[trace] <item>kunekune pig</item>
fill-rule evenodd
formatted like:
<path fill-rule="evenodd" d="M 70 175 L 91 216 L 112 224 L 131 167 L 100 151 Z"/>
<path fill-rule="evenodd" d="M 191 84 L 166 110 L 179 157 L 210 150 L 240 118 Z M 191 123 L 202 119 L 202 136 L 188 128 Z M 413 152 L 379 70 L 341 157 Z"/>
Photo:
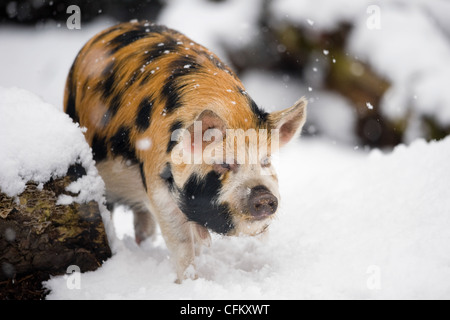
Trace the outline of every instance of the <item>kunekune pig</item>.
<path fill-rule="evenodd" d="M 68 74 L 64 99 L 65 112 L 86 129 L 85 136 L 92 149 L 98 170 L 106 185 L 106 197 L 108 204 L 126 204 L 133 210 L 136 239 L 138 243 L 153 235 L 158 224 L 175 263 L 178 283 L 187 277 L 186 269 L 191 265 L 202 244 L 210 244 L 209 230 L 224 235 L 256 235 L 264 232 L 277 211 L 279 199 L 277 178 L 270 161 L 272 146 L 282 146 L 299 134 L 306 118 L 306 101 L 302 98 L 293 106 L 282 111 L 268 113 L 257 106 L 235 74 L 209 50 L 176 31 L 150 22 L 130 22 L 116 25 L 94 36 L 79 52 Z"/>

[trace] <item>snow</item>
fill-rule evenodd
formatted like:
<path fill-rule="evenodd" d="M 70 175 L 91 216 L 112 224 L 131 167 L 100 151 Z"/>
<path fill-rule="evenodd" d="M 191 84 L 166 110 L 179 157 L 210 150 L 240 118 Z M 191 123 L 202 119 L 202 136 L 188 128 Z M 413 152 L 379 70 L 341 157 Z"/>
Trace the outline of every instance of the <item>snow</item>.
<path fill-rule="evenodd" d="M 75 202 L 86 203 L 92 200 L 98 201 L 107 231 L 112 241 L 114 237 L 112 225 L 109 220 L 108 213 L 104 205 L 104 182 L 100 177 L 94 163 L 91 150 L 85 139 L 81 129 L 64 113 L 28 91 L 20 88 L 0 88 L 0 191 L 10 197 L 15 197 L 24 191 L 28 181 L 32 181 L 38 184 L 38 188 L 42 188 L 44 183 L 48 182 L 51 178 L 59 178 L 65 176 L 70 165 L 77 163 L 82 165 L 85 170 L 86 174 L 68 186 L 66 190 L 73 193 L 77 196 L 61 195 L 58 199 L 58 204 L 65 205 Z"/>
<path fill-rule="evenodd" d="M 143 138 L 136 141 L 136 148 L 139 150 L 146 150 L 150 149 L 152 144 L 150 139 L 146 138 Z"/>
<path fill-rule="evenodd" d="M 104 186 L 102 181 L 98 174 L 93 161 L 91 152 L 78 125 L 73 124 L 72 120 L 65 114 L 26 90 L 15 88 L 8 89 L 0 87 L 0 151 L 0 189 L 10 197 L 16 196 L 25 190 L 25 182 L 32 181 L 39 183 L 45 183 L 51 178 L 62 177 L 66 174 L 68 167 L 76 162 L 80 163 L 87 171 L 87 175 L 70 185 L 70 191 L 75 192 L 81 191 L 76 201 L 101 200 Z"/>
<path fill-rule="evenodd" d="M 46 285 L 53 290 L 48 299 L 332 299 L 448 299 L 450 295 L 450 214 L 450 192 L 448 186 L 450 179 L 450 137 L 443 141 L 430 143 L 419 140 L 408 146 L 399 146 L 392 153 L 383 154 L 379 151 L 363 153 L 338 147 L 317 139 L 295 142 L 282 152 L 279 167 L 280 191 L 282 196 L 281 211 L 270 228 L 270 235 L 266 238 L 213 236 L 212 246 L 204 251 L 196 260 L 199 279 L 186 281 L 179 285 L 174 283 L 176 275 L 167 250 L 160 235 L 153 242 L 147 241 L 140 248 L 134 243 L 129 214 L 122 209 L 120 215 L 121 239 L 117 253 L 96 271 L 81 274 L 81 289 L 69 290 L 64 277 L 53 277 Z"/>

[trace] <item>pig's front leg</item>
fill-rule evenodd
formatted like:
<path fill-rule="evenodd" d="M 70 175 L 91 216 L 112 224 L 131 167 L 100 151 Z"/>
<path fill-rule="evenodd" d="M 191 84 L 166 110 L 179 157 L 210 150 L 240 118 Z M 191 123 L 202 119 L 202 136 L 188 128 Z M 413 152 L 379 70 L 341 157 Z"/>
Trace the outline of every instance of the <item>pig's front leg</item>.
<path fill-rule="evenodd" d="M 188 278 L 195 279 L 197 278 L 194 262 L 195 256 L 195 243 L 194 224 L 188 221 L 185 215 L 177 208 L 171 208 L 171 210 L 163 210 L 159 216 L 158 214 L 158 219 L 162 234 L 165 240 L 167 246 L 175 263 L 177 278 L 176 282 L 179 283 Z M 193 268 L 193 272 L 186 272 L 189 267 Z"/>
<path fill-rule="evenodd" d="M 194 238 L 195 250 L 195 255 L 198 256 L 200 255 L 202 247 L 205 246 L 209 247 L 211 244 L 211 237 L 209 232 L 206 227 L 197 224 L 193 224 L 192 227 L 193 234 Z"/>

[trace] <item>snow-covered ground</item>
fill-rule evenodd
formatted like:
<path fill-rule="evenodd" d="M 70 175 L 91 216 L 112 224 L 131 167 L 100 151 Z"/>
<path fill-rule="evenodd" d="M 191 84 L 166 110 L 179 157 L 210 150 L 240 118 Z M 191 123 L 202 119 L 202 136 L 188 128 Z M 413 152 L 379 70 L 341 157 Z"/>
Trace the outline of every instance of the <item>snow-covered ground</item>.
<path fill-rule="evenodd" d="M 48 299 L 326 299 L 330 298 L 345 299 L 450 299 L 450 162 L 450 139 L 437 143 L 416 142 L 409 147 L 399 146 L 392 154 L 384 155 L 377 151 L 367 154 L 332 146 L 322 141 L 313 139 L 293 144 L 282 153 L 279 170 L 282 199 L 281 211 L 276 221 L 272 224 L 269 237 L 264 239 L 247 238 L 214 237 L 212 245 L 197 260 L 199 279 L 186 281 L 180 285 L 174 283 L 176 275 L 161 237 L 154 243 L 144 243 L 143 247 L 138 247 L 131 236 L 129 219 L 124 211 L 119 220 L 120 236 L 124 238 L 118 241 L 117 253 L 98 270 L 81 275 L 81 289 L 68 290 L 66 277 L 55 277 L 46 284 L 52 291 Z"/>
<path fill-rule="evenodd" d="M 246 88 L 258 103 L 271 110 L 287 107 L 303 94 L 314 101 L 310 106 L 307 128 L 313 133 L 315 125 L 332 139 L 302 139 L 283 150 L 278 167 L 282 200 L 279 216 L 272 225 L 268 239 L 215 237 L 211 246 L 197 260 L 199 279 L 185 281 L 181 286 L 174 283 L 175 273 L 163 240 L 159 236 L 154 243 L 146 242 L 139 248 L 133 241 L 129 211 L 117 210 L 115 218 L 117 238 L 111 238 L 115 255 L 96 271 L 81 274 L 81 289 L 68 289 L 66 277 L 54 277 L 46 285 L 53 290 L 48 299 L 103 299 L 226 299 L 375 298 L 450 298 L 450 138 L 439 142 L 426 143 L 420 140 L 385 154 L 378 151 L 367 152 L 357 148 L 351 132 L 353 117 L 346 101 L 338 96 L 305 87 L 298 79 L 259 71 L 250 71 L 241 76 Z M 38 105 L 48 113 L 48 127 L 55 121 L 67 121 L 55 113 L 61 110 L 65 77 L 77 52 L 92 35 L 114 22 L 102 20 L 75 30 L 45 26 L 35 30 L 0 26 L 0 87 L 16 86 L 31 91 L 56 107 L 55 111 L 29 93 L 15 89 L 1 89 L 0 110 L 7 110 L 10 117 L 15 115 L 6 107 L 9 98 L 26 120 L 24 105 Z M 255 30 L 252 25 L 256 18 L 251 9 L 259 0 L 246 1 L 232 0 L 221 16 L 213 3 L 203 7 L 204 0 L 191 1 L 196 12 L 179 20 L 178 16 L 188 10 L 183 1 L 172 0 L 160 20 L 178 29 L 217 52 L 222 52 L 222 44 L 245 43 Z M 278 11 L 283 20 L 288 9 L 291 19 L 302 19 L 316 27 L 323 22 L 329 28 L 337 20 L 329 20 L 332 13 L 338 18 L 366 17 L 365 7 L 342 6 L 319 17 L 319 11 L 291 10 L 300 1 L 280 0 Z M 386 61 L 396 70 L 391 79 L 407 82 L 418 74 L 425 74 L 423 89 L 430 88 L 425 94 L 419 94 L 419 86 L 409 86 L 405 97 L 421 99 L 436 91 L 435 101 L 445 101 L 448 91 L 430 72 L 403 69 L 409 60 L 397 65 L 388 56 Z M 377 60 L 383 53 L 365 57 L 377 37 L 367 37 L 366 30 L 356 29 L 354 36 L 367 42 L 353 42 L 349 49 L 370 60 L 382 72 L 382 60 Z M 449 49 L 436 43 L 447 34 L 436 30 L 432 56 L 439 60 Z M 17 141 L 40 152 L 26 130 L 16 130 Z M 14 154 L 12 136 L 4 125 L 0 130 L 0 147 L 7 145 Z M 414 9 L 405 10 L 423 23 L 421 29 L 435 30 L 428 20 Z M 386 12 L 385 34 L 399 26 L 390 22 L 398 11 Z M 440 13 L 424 2 L 416 0 L 413 4 L 425 6 L 437 17 Z M 450 28 L 442 14 L 440 28 L 448 32 Z M 431 71 L 440 66 L 431 61 L 423 65 Z M 1 167 L 0 178 L 9 174 L 4 163 Z M 444 67 L 434 74 L 447 78 Z M 223 28 L 224 20 L 232 22 L 229 28 Z M 432 1 L 445 7 L 444 1 Z M 379 41 L 389 41 L 380 35 Z M 434 109 L 429 112 L 447 112 Z M 428 39 L 423 31 L 420 36 Z M 425 104 L 416 110 L 424 110 Z M 16 170 L 24 170 L 25 164 Z"/>

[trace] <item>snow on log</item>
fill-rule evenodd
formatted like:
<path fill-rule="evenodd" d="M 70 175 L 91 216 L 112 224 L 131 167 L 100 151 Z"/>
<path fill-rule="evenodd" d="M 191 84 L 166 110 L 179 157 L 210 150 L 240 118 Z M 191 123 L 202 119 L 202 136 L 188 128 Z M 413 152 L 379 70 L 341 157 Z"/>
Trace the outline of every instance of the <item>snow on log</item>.
<path fill-rule="evenodd" d="M 27 91 L 15 88 L 9 89 L 0 88 L 0 284 L 0 299 L 13 298 L 43 298 L 46 293 L 41 286 L 41 282 L 53 275 L 65 274 L 70 266 L 76 265 L 81 272 L 95 270 L 112 254 L 105 229 L 109 228 L 109 214 L 103 204 L 103 195 L 104 185 L 96 170 L 90 149 L 85 140 L 79 127 L 72 122 L 68 116 Z"/>

